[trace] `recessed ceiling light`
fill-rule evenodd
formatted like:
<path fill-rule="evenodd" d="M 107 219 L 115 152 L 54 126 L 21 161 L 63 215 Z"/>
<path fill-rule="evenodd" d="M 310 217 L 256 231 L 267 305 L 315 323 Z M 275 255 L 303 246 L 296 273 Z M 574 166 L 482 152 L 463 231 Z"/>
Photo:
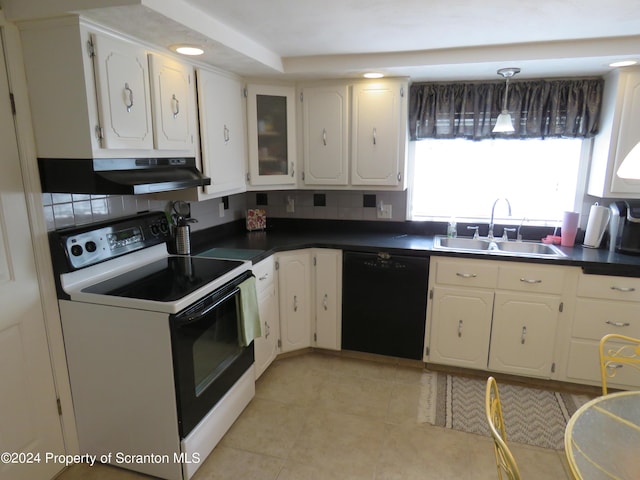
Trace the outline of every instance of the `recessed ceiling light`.
<path fill-rule="evenodd" d="M 373 79 L 380 78 L 384 77 L 384 74 L 377 72 L 368 72 L 370 73 L 365 73 L 363 76 L 366 78 Z"/>
<path fill-rule="evenodd" d="M 633 65 L 637 64 L 637 60 L 625 60 L 621 61 L 615 62 L 609 64 L 609 67 L 624 67 Z"/>
<path fill-rule="evenodd" d="M 203 49 L 197 46 L 193 45 L 171 45 L 170 49 L 178 53 L 183 55 L 194 56 L 202 55 L 205 51 Z"/>

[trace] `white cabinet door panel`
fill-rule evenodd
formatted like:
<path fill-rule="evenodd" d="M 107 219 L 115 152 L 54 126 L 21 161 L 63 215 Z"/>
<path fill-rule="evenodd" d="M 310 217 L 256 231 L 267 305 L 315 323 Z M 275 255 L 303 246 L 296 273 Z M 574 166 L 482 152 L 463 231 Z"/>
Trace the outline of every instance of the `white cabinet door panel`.
<path fill-rule="evenodd" d="M 195 98 L 195 88 L 193 74 L 193 68 L 167 57 L 151 54 L 149 57 L 150 73 L 152 80 L 154 131 L 155 135 L 155 145 L 156 149 L 175 150 L 183 150 L 195 154 L 195 141 L 193 133 L 196 129 Z"/>
<path fill-rule="evenodd" d="M 547 378 L 551 375 L 555 342 L 555 334 L 558 320 L 560 300 L 558 296 L 496 292 L 495 299 L 489 361 L 489 370 Z"/>
<path fill-rule="evenodd" d="M 202 160 L 204 174 L 211 178 L 211 184 L 205 187 L 205 193 L 210 194 L 225 195 L 246 191 L 245 175 L 246 153 L 244 118 L 243 114 L 244 102 L 242 95 L 242 84 L 239 80 L 209 71 L 200 69 L 197 72 L 198 83 L 200 123 L 202 134 Z"/>
<path fill-rule="evenodd" d="M 304 183 L 310 185 L 348 185 L 348 89 L 345 85 L 337 87 L 325 87 L 307 88 L 303 90 L 304 154 L 305 167 L 304 174 Z"/>
<path fill-rule="evenodd" d="M 490 335 L 493 303 L 493 292 L 469 289 L 435 287 L 432 301 L 433 306 L 429 357 L 431 362 L 473 368 L 486 369 Z"/>
<path fill-rule="evenodd" d="M 106 36 L 93 35 L 95 53 L 94 62 L 96 73 L 97 98 L 103 137 L 103 148 L 117 148 L 154 149 L 147 56 L 144 48 Z"/>

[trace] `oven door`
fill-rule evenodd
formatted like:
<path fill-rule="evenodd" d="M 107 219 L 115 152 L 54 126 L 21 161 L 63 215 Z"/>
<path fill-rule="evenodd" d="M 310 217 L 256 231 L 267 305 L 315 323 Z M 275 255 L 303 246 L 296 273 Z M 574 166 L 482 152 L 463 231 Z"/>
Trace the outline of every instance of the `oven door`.
<path fill-rule="evenodd" d="M 171 332 L 180 435 L 183 439 L 217 403 L 254 362 L 253 342 L 247 347 L 241 347 L 238 332 L 241 305 L 239 284 L 252 275 L 247 272 L 181 312 L 170 316 Z"/>

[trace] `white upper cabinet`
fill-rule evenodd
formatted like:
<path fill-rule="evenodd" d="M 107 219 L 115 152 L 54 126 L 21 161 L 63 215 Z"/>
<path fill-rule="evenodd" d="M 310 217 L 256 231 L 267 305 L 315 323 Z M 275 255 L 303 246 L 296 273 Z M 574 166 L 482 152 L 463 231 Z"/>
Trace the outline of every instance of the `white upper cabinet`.
<path fill-rule="evenodd" d="M 195 80 L 193 67 L 171 58 L 155 54 L 149 54 L 149 61 L 151 84 L 155 148 L 191 151 L 195 155 L 196 148 L 195 133 L 197 129 L 196 116 Z"/>
<path fill-rule="evenodd" d="M 301 93 L 303 117 L 303 151 L 304 163 L 303 180 L 306 185 L 348 185 L 348 162 L 349 148 L 348 125 L 348 113 L 349 109 L 347 84 L 334 86 L 304 88 Z"/>
<path fill-rule="evenodd" d="M 351 180 L 352 185 L 366 185 L 404 187 L 405 156 L 407 115 L 407 88 L 405 80 L 386 80 L 353 85 L 353 96 Z"/>
<path fill-rule="evenodd" d="M 249 167 L 249 186 L 287 186 L 294 187 L 296 183 L 296 148 L 294 87 L 285 86 L 263 85 L 248 85 L 247 93 Z"/>
<path fill-rule="evenodd" d="M 211 179 L 211 185 L 205 187 L 205 193 L 211 195 L 227 195 L 246 191 L 245 173 L 246 157 L 246 133 L 243 113 L 244 109 L 243 85 L 240 80 L 231 76 L 207 70 L 197 69 L 199 113 L 202 141 L 202 161 L 203 173 Z"/>
<path fill-rule="evenodd" d="M 640 180 L 626 180 L 618 177 L 616 173 L 622 162 L 631 149 L 640 141 L 640 68 L 626 68 L 613 71 L 606 77 L 600 124 L 600 131 L 594 141 L 588 189 L 587 194 L 599 197 L 636 198 L 640 192 Z"/>
<path fill-rule="evenodd" d="M 152 124 L 147 53 L 144 48 L 106 36 L 100 36 L 93 34 L 91 40 L 96 77 L 95 78 L 100 122 L 99 120 L 98 135 L 105 149 L 153 149 L 154 145 Z"/>
<path fill-rule="evenodd" d="M 46 158 L 116 158 L 150 156 L 169 157 L 177 155 L 195 156 L 198 141 L 193 78 L 189 84 L 190 68 L 163 56 L 152 55 L 149 60 L 150 51 L 144 47 L 76 17 L 65 17 L 21 23 L 20 30 L 38 156 Z M 152 77 L 148 70 L 151 63 Z"/>

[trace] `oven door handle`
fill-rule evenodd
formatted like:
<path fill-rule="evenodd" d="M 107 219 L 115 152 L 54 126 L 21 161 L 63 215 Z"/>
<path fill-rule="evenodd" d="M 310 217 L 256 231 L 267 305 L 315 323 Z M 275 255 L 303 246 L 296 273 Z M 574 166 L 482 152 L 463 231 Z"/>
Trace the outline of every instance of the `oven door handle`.
<path fill-rule="evenodd" d="M 183 317 L 179 317 L 175 320 L 177 320 L 178 325 L 184 325 L 196 322 L 216 308 L 221 304 L 237 294 L 241 288 L 237 287 L 225 295 L 214 303 L 206 306 L 199 310 L 195 312 L 191 312 L 188 316 Z"/>

